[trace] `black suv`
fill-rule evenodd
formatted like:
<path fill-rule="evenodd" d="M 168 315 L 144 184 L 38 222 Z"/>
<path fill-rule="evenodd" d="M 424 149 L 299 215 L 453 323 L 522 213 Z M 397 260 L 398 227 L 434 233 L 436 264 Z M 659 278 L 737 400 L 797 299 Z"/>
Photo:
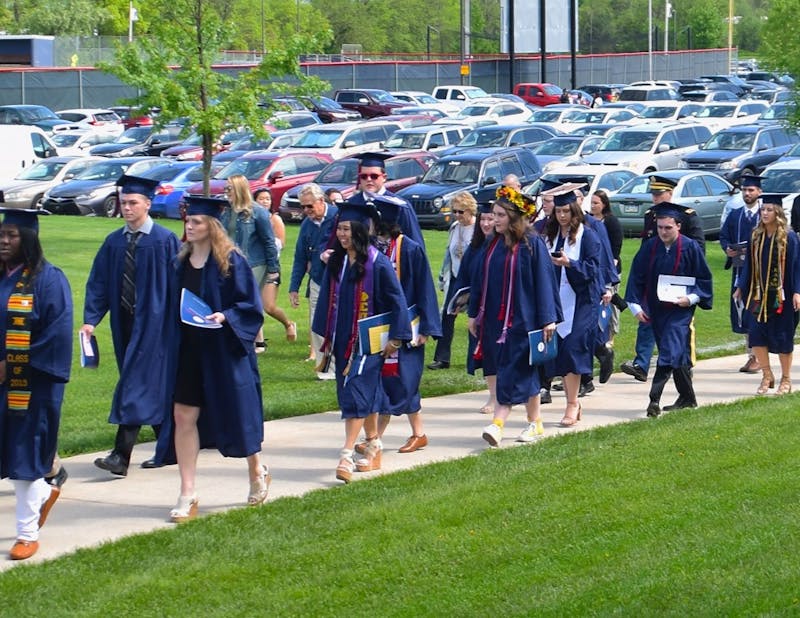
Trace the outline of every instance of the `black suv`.
<path fill-rule="evenodd" d="M 343 107 L 360 113 L 363 118 L 370 118 L 390 115 L 393 109 L 406 106 L 406 103 L 394 99 L 388 91 L 375 89 L 343 89 L 335 91 L 334 100 Z"/>
<path fill-rule="evenodd" d="M 422 227 L 448 229 L 454 220 L 449 201 L 458 192 L 469 191 L 479 203 L 485 203 L 495 199 L 495 194 L 506 174 L 516 174 L 524 186 L 540 178 L 541 168 L 534 154 L 524 147 L 510 148 L 479 148 L 466 150 L 454 155 L 443 157 L 434 163 L 418 183 L 401 190 L 399 194 L 411 203 Z"/>

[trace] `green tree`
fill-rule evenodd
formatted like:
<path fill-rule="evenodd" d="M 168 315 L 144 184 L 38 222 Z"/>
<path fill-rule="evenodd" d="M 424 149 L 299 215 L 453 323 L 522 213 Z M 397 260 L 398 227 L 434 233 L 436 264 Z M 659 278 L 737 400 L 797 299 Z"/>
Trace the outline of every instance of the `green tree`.
<path fill-rule="evenodd" d="M 727 25 L 722 16 L 727 15 L 727 6 L 723 7 L 723 3 L 719 1 L 708 1 L 692 4 L 688 9 L 689 20 L 692 30 L 693 48 L 699 49 L 720 47 L 727 44 L 726 34 L 727 30 Z"/>
<path fill-rule="evenodd" d="M 89 36 L 99 29 L 109 17 L 104 8 L 91 0 L 38 0 L 37 2 L 24 8 L 20 5 L 17 6 L 19 18 L 18 24 L 20 32 L 32 33 L 46 35 L 72 35 Z"/>
<path fill-rule="evenodd" d="M 264 124 L 274 110 L 271 101 L 277 94 L 315 94 L 326 89 L 327 84 L 316 78 L 303 76 L 297 61 L 298 54 L 315 51 L 317 43 L 307 37 L 294 35 L 277 44 L 272 40 L 262 62 L 251 70 L 233 75 L 214 70 L 212 66 L 220 49 L 226 48 L 232 28 L 224 16 L 230 16 L 231 2 L 224 0 L 153 0 L 147 9 L 157 11 L 146 36 L 139 36 L 133 44 L 120 47 L 117 51 L 115 62 L 102 67 L 143 93 L 136 103 L 140 108 L 160 107 L 160 122 L 185 118 L 201 137 L 203 148 L 204 191 L 207 195 L 214 143 L 225 130 L 236 127 L 246 127 L 258 134 L 264 134 Z"/>

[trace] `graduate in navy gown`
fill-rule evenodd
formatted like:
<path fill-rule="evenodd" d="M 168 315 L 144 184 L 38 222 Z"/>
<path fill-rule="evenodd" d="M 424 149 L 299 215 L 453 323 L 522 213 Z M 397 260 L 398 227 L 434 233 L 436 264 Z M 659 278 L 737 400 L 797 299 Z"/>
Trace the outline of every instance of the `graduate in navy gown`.
<path fill-rule="evenodd" d="M 752 321 L 752 314 L 744 309 L 743 305 L 732 297 L 736 286 L 736 281 L 746 261 L 748 248 L 751 240 L 753 230 L 760 220 L 761 194 L 761 176 L 743 175 L 740 179 L 741 196 L 744 203 L 741 207 L 734 209 L 725 220 L 720 228 L 719 242 L 726 255 L 725 270 L 731 269 L 730 321 L 733 332 L 744 335 L 748 359 L 739 371 L 745 373 L 757 373 L 761 368 L 751 349 L 748 335 Z"/>
<path fill-rule="evenodd" d="M 408 201 L 386 189 L 385 185 L 387 178 L 385 167 L 385 161 L 396 154 L 382 152 L 380 153 L 364 153 L 354 156 L 360 160 L 358 175 L 358 191 L 349 198 L 348 202 L 354 205 L 364 206 L 368 203 L 374 204 L 379 211 L 381 202 L 392 204 L 396 212 L 395 221 L 406 236 L 412 239 L 424 248 L 425 244 L 416 214 Z"/>
<path fill-rule="evenodd" d="M 765 394 L 776 384 L 769 362 L 769 353 L 778 354 L 782 375 L 776 394 L 786 394 L 792 391 L 791 368 L 793 360 L 794 336 L 798 323 L 798 312 L 800 305 L 800 243 L 796 234 L 789 226 L 782 204 L 783 195 L 763 194 L 759 222 L 753 232 L 748 257 L 738 277 L 734 298 L 742 302 L 747 312 L 751 314 L 750 341 L 755 356 L 762 371 L 762 380 L 756 394 Z"/>
<path fill-rule="evenodd" d="M 353 451 L 366 417 L 382 409 L 384 394 L 381 382 L 381 375 L 385 358 L 391 356 L 412 339 L 411 326 L 408 315 L 408 305 L 390 260 L 370 243 L 370 224 L 379 217 L 373 207 L 346 203 L 340 207 L 333 250 L 328 261 L 313 322 L 313 331 L 324 338 L 322 352 L 327 358 L 334 357 L 336 367 L 337 395 L 342 417 L 345 421 L 345 439 L 336 470 L 336 478 L 349 484 L 354 470 Z M 388 313 L 388 339 L 382 351 L 369 354 L 368 342 L 358 340 L 358 320 L 384 313 Z"/>
<path fill-rule="evenodd" d="M 547 250 L 540 236 L 532 233 L 529 228 L 529 219 L 536 209 L 535 201 L 510 187 L 502 186 L 497 192 L 497 199 L 493 205 L 495 235 L 476 258 L 479 271 L 472 281 L 468 314 L 470 331 L 479 341 L 476 356 L 481 358 L 485 373 L 496 375 L 496 392 L 497 402 L 492 423 L 483 429 L 483 438 L 492 446 L 498 446 L 502 439 L 503 429 L 513 404 L 526 404 L 534 398 L 535 404 L 527 406 L 528 424 L 517 439 L 528 442 L 544 432 L 538 404 L 540 385 L 537 367 L 530 364 L 528 332 L 543 329 L 545 340 L 549 341 L 555 334 L 556 323 L 562 319 L 556 284 Z"/>
<path fill-rule="evenodd" d="M 678 393 L 678 399 L 665 409 L 678 409 L 697 406 L 690 369 L 694 359 L 694 330 L 692 321 L 696 307 L 708 310 L 712 307 L 712 276 L 704 256 L 704 252 L 698 243 L 680 233 L 683 213 L 669 201 L 654 206 L 658 234 L 644 242 L 633 260 L 625 296 L 632 313 L 640 323 L 651 323 L 659 353 L 656 370 L 650 390 L 650 402 L 647 408 L 647 416 L 654 417 L 660 414 L 660 399 L 667 381 L 672 374 Z M 665 283 L 668 276 L 690 277 L 694 279 L 694 285 L 687 285 L 686 290 L 676 289 L 676 298 L 668 300 L 660 299 L 658 294 L 659 282 Z"/>
<path fill-rule="evenodd" d="M 174 440 L 181 481 L 180 494 L 176 507 L 170 513 L 171 520 L 178 523 L 197 516 L 198 504 L 195 482 L 198 454 L 201 444 L 213 443 L 222 455 L 247 459 L 251 489 L 246 502 L 253 507 L 266 501 L 270 479 L 268 468 L 259 460 L 263 438 L 263 402 L 254 342 L 263 323 L 263 310 L 258 284 L 246 259 L 227 236 L 219 220 L 221 200 L 190 196 L 187 200 L 186 241 L 176 260 L 176 279 L 179 286 L 201 298 L 211 310 L 206 319 L 220 327 L 210 329 L 181 323 L 177 369 L 174 381 Z"/>
<path fill-rule="evenodd" d="M 390 355 L 384 362 L 382 385 L 386 396 L 380 410 L 380 420 L 377 414 L 370 415 L 365 422 L 366 442 L 357 446 L 356 450 L 365 455 L 355 463 L 359 472 L 380 469 L 380 454 L 382 450 L 382 437 L 393 415 L 407 414 L 412 434 L 398 452 L 411 453 L 428 445 L 428 439 L 424 431 L 419 388 L 424 367 L 426 341 L 431 337 L 441 337 L 442 330 L 437 297 L 430 266 L 423 248 L 403 233 L 396 221 L 397 210 L 384 203 L 381 207 L 381 218 L 376 227 L 376 247 L 389 258 L 400 282 L 408 306 L 417 308 L 418 330 L 415 338 Z"/>
<path fill-rule="evenodd" d="M 72 354 L 73 309 L 70 286 L 62 271 L 45 260 L 39 240 L 37 211 L 4 209 L 4 218 L 0 232 L 0 344 L 2 351 L 0 366 L 0 478 L 10 478 L 16 495 L 16 540 L 10 551 L 11 559 L 19 560 L 31 557 L 38 549 L 39 532 L 60 492 L 59 486 L 51 486 L 42 478 L 50 472 L 55 455 L 65 383 L 69 380 Z"/>
<path fill-rule="evenodd" d="M 553 213 L 544 230 L 552 266 L 556 277 L 564 318 L 557 328 L 559 348 L 557 358 L 546 366 L 549 376 L 562 376 L 567 403 L 561 426 L 573 426 L 581 417 L 581 408 L 578 397 L 581 375 L 592 373 L 592 354 L 597 329 L 598 307 L 605 277 L 601 264 L 602 244 L 596 233 L 584 224 L 585 216 L 574 197 L 574 189 L 570 186 L 563 186 L 549 191 L 554 197 Z"/>
<path fill-rule="evenodd" d="M 142 425 L 152 425 L 157 437 L 164 419 L 171 414 L 172 404 L 170 376 L 175 361 L 165 343 L 176 338 L 175 295 L 172 288 L 171 265 L 180 245 L 175 233 L 153 222 L 148 213 L 158 180 L 123 175 L 116 184 L 120 187 L 120 209 L 126 225 L 108 235 L 96 255 L 86 286 L 82 332 L 89 338 L 106 314 L 110 312 L 110 325 L 119 378 L 112 400 L 109 422 L 118 425 L 114 448 L 109 455 L 95 460 L 95 466 L 119 476 L 127 475 L 131 454 Z M 155 457 L 144 462 L 142 467 L 155 467 L 174 462 L 174 453 L 156 451 Z M 130 281 L 128 256 L 132 257 L 132 283 L 126 288 L 126 281 Z"/>

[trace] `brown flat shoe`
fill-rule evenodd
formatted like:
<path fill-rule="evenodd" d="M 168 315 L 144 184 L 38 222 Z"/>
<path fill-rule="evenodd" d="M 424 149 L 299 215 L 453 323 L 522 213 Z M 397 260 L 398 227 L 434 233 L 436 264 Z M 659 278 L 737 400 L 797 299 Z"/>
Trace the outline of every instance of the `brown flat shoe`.
<path fill-rule="evenodd" d="M 428 442 L 427 436 L 423 434 L 422 436 L 418 436 L 412 435 L 406 442 L 397 452 L 404 453 L 411 453 L 416 451 L 427 446 Z"/>
<path fill-rule="evenodd" d="M 45 523 L 51 509 L 60 495 L 60 489 L 52 485 L 49 497 L 43 504 L 40 510 L 40 516 L 38 522 L 39 529 L 41 529 Z"/>
<path fill-rule="evenodd" d="M 39 545 L 38 541 L 30 541 L 17 539 L 10 551 L 9 555 L 12 560 L 24 560 L 29 558 L 35 554 L 38 551 Z"/>

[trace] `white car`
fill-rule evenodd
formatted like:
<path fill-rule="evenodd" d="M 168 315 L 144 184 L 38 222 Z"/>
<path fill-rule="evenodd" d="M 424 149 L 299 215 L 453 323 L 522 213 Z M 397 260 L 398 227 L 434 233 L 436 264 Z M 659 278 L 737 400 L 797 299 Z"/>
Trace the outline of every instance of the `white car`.
<path fill-rule="evenodd" d="M 704 104 L 694 117 L 695 121 L 708 127 L 712 134 L 722 129 L 730 126 L 755 123 L 761 115 L 769 106 L 765 101 L 750 100 L 737 102 L 715 102 Z"/>
<path fill-rule="evenodd" d="M 569 133 L 585 124 L 606 124 L 631 123 L 637 120 L 639 116 L 635 111 L 628 109 L 611 108 L 607 109 L 600 108 L 576 110 L 570 112 L 564 116 L 560 122 L 552 125 L 557 129 L 566 133 Z"/>
<path fill-rule="evenodd" d="M 45 192 L 52 187 L 71 179 L 91 165 L 104 159 L 100 157 L 81 157 L 57 156 L 42 160 L 21 171 L 14 179 L 0 184 L 0 192 L 3 197 L 3 206 L 13 208 L 37 208 L 41 206 L 41 201 Z"/>
<path fill-rule="evenodd" d="M 432 108 L 440 110 L 448 116 L 454 116 L 460 111 L 461 107 L 453 103 L 439 100 L 427 93 L 419 91 L 393 91 L 389 93 L 396 99 L 410 104 L 415 106 Z"/>
<path fill-rule="evenodd" d="M 766 168 L 761 174 L 762 178 L 762 188 L 765 193 L 785 194 L 781 202 L 788 220 L 797 219 L 797 213 L 792 217 L 793 206 L 800 194 L 800 160 L 796 159 L 775 162 Z"/>
<path fill-rule="evenodd" d="M 123 122 L 119 115 L 114 111 L 107 109 L 83 108 L 69 109 L 55 112 L 58 117 L 70 122 L 70 125 L 64 125 L 60 130 L 68 130 L 76 128 L 83 128 L 102 133 L 109 133 L 115 137 L 122 134 L 125 129 Z"/>
<path fill-rule="evenodd" d="M 432 97 L 440 101 L 445 101 L 455 105 L 461 108 L 468 106 L 480 99 L 487 98 L 488 94 L 481 88 L 475 86 L 455 85 L 442 85 L 434 88 L 431 94 Z"/>
<path fill-rule="evenodd" d="M 695 102 L 669 101 L 648 103 L 642 110 L 639 118 L 637 122 L 644 123 L 690 120 L 703 108 L 703 104 Z"/>
<path fill-rule="evenodd" d="M 564 167 L 544 173 L 540 179 L 528 186 L 523 188 L 523 192 L 529 195 L 533 195 L 539 192 L 539 187 L 542 180 L 557 182 L 561 184 L 572 182 L 586 183 L 581 192 L 585 195 L 582 206 L 585 211 L 589 212 L 590 196 L 596 191 L 601 189 L 610 195 L 616 193 L 623 185 L 636 176 L 632 171 L 615 166 L 598 166 L 576 165 L 574 166 Z"/>
<path fill-rule="evenodd" d="M 71 130 L 59 131 L 54 132 L 51 140 L 56 146 L 59 156 L 88 156 L 90 148 L 96 145 L 114 141 L 115 135 L 108 133 L 101 133 L 84 129 L 75 129 Z"/>
<path fill-rule="evenodd" d="M 499 99 L 485 99 L 464 107 L 454 118 L 462 121 L 489 120 L 504 124 L 527 122 L 531 118 L 532 112 L 526 105 Z"/>

